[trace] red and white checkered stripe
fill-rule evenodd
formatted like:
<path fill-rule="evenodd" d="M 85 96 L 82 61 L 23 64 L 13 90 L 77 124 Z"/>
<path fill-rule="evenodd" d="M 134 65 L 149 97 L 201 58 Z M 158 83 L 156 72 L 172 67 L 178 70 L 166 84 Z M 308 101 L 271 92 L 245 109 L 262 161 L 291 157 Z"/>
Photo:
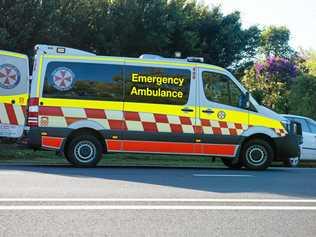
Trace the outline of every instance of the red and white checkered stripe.
<path fill-rule="evenodd" d="M 91 109 L 52 107 L 41 107 L 39 113 L 39 126 L 44 127 L 68 127 L 73 123 L 80 120 L 88 120 L 97 122 L 100 124 L 106 129 L 117 130 L 139 131 L 152 132 L 169 132 L 176 133 L 199 134 L 230 135 L 235 136 L 240 135 L 251 126 L 243 124 L 209 120 L 203 119 L 197 119 L 188 117 L 162 114 L 139 112 L 126 112 L 110 110 Z M 280 136 L 285 133 L 278 130 Z"/>
<path fill-rule="evenodd" d="M 8 104 L 6 103 L 0 103 L 0 123 L 5 124 L 18 125 L 22 126 L 25 125 L 25 106 Z"/>
<path fill-rule="evenodd" d="M 201 121 L 201 125 L 203 130 L 203 134 L 227 135 L 231 135 L 235 136 L 240 135 L 246 130 L 250 127 L 249 126 L 244 124 L 236 123 L 231 123 L 227 122 L 210 120 L 205 120 L 203 119 L 199 121 Z"/>

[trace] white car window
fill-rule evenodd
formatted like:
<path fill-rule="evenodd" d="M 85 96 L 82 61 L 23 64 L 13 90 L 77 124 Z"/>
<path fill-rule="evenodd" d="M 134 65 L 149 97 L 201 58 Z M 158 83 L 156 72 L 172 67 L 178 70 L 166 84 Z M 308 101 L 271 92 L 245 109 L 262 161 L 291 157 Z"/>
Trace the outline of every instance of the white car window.
<path fill-rule="evenodd" d="M 309 121 L 309 126 L 311 130 L 311 132 L 316 134 L 316 122 L 313 122 Z"/>
<path fill-rule="evenodd" d="M 303 132 L 310 132 L 310 130 L 305 119 L 298 118 L 294 117 L 296 118 L 289 118 L 293 121 L 298 122 L 301 124 Z"/>

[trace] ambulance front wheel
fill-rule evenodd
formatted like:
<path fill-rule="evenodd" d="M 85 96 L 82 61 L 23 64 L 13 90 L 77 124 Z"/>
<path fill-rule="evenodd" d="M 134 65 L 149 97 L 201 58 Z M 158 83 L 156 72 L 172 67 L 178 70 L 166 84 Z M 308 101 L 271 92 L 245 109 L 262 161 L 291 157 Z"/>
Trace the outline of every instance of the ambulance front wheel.
<path fill-rule="evenodd" d="M 242 149 L 241 155 L 241 159 L 244 165 L 247 169 L 254 170 L 264 170 L 268 168 L 272 162 L 272 161 L 274 157 L 274 152 L 272 147 L 267 141 L 259 139 L 254 139 L 245 143 Z"/>
<path fill-rule="evenodd" d="M 102 146 L 100 142 L 99 142 L 97 138 L 91 135 L 81 135 L 73 138 L 70 142 L 66 150 L 65 155 L 68 161 L 77 167 L 95 167 L 101 159 L 102 157 Z"/>

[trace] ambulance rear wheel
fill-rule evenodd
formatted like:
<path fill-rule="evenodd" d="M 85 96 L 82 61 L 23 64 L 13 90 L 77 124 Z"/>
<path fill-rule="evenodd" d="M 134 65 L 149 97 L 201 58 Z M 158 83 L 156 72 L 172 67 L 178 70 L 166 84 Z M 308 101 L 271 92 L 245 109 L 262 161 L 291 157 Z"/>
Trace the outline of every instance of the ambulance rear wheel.
<path fill-rule="evenodd" d="M 65 156 L 70 162 L 71 163 L 77 167 L 95 167 L 98 163 L 102 157 L 102 146 L 98 139 L 92 135 L 81 135 L 73 138 L 70 142 L 67 148 Z"/>
<path fill-rule="evenodd" d="M 252 170 L 263 170 L 267 169 L 270 165 L 274 157 L 274 152 L 272 147 L 267 141 L 259 139 L 253 139 L 255 140 L 251 140 L 244 144 L 243 149 L 242 147 L 241 158 L 243 163 L 246 168 Z"/>
<path fill-rule="evenodd" d="M 226 166 L 231 169 L 241 169 L 243 165 L 243 164 L 240 160 L 223 158 L 222 161 L 224 164 Z"/>

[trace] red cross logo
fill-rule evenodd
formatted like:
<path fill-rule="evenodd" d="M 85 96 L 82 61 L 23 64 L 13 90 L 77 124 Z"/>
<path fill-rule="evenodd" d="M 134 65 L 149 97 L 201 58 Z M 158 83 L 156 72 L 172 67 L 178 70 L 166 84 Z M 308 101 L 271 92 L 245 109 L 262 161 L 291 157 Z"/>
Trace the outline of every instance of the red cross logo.
<path fill-rule="evenodd" d="M 57 90 L 64 91 L 70 90 L 72 88 L 74 80 L 74 74 L 70 69 L 66 68 L 57 68 L 52 74 L 53 81 L 53 85 Z"/>
<path fill-rule="evenodd" d="M 11 89 L 15 87 L 16 87 L 20 80 L 20 73 L 18 69 L 14 66 L 9 64 L 5 64 L 0 66 L 0 87 L 7 89 Z"/>

